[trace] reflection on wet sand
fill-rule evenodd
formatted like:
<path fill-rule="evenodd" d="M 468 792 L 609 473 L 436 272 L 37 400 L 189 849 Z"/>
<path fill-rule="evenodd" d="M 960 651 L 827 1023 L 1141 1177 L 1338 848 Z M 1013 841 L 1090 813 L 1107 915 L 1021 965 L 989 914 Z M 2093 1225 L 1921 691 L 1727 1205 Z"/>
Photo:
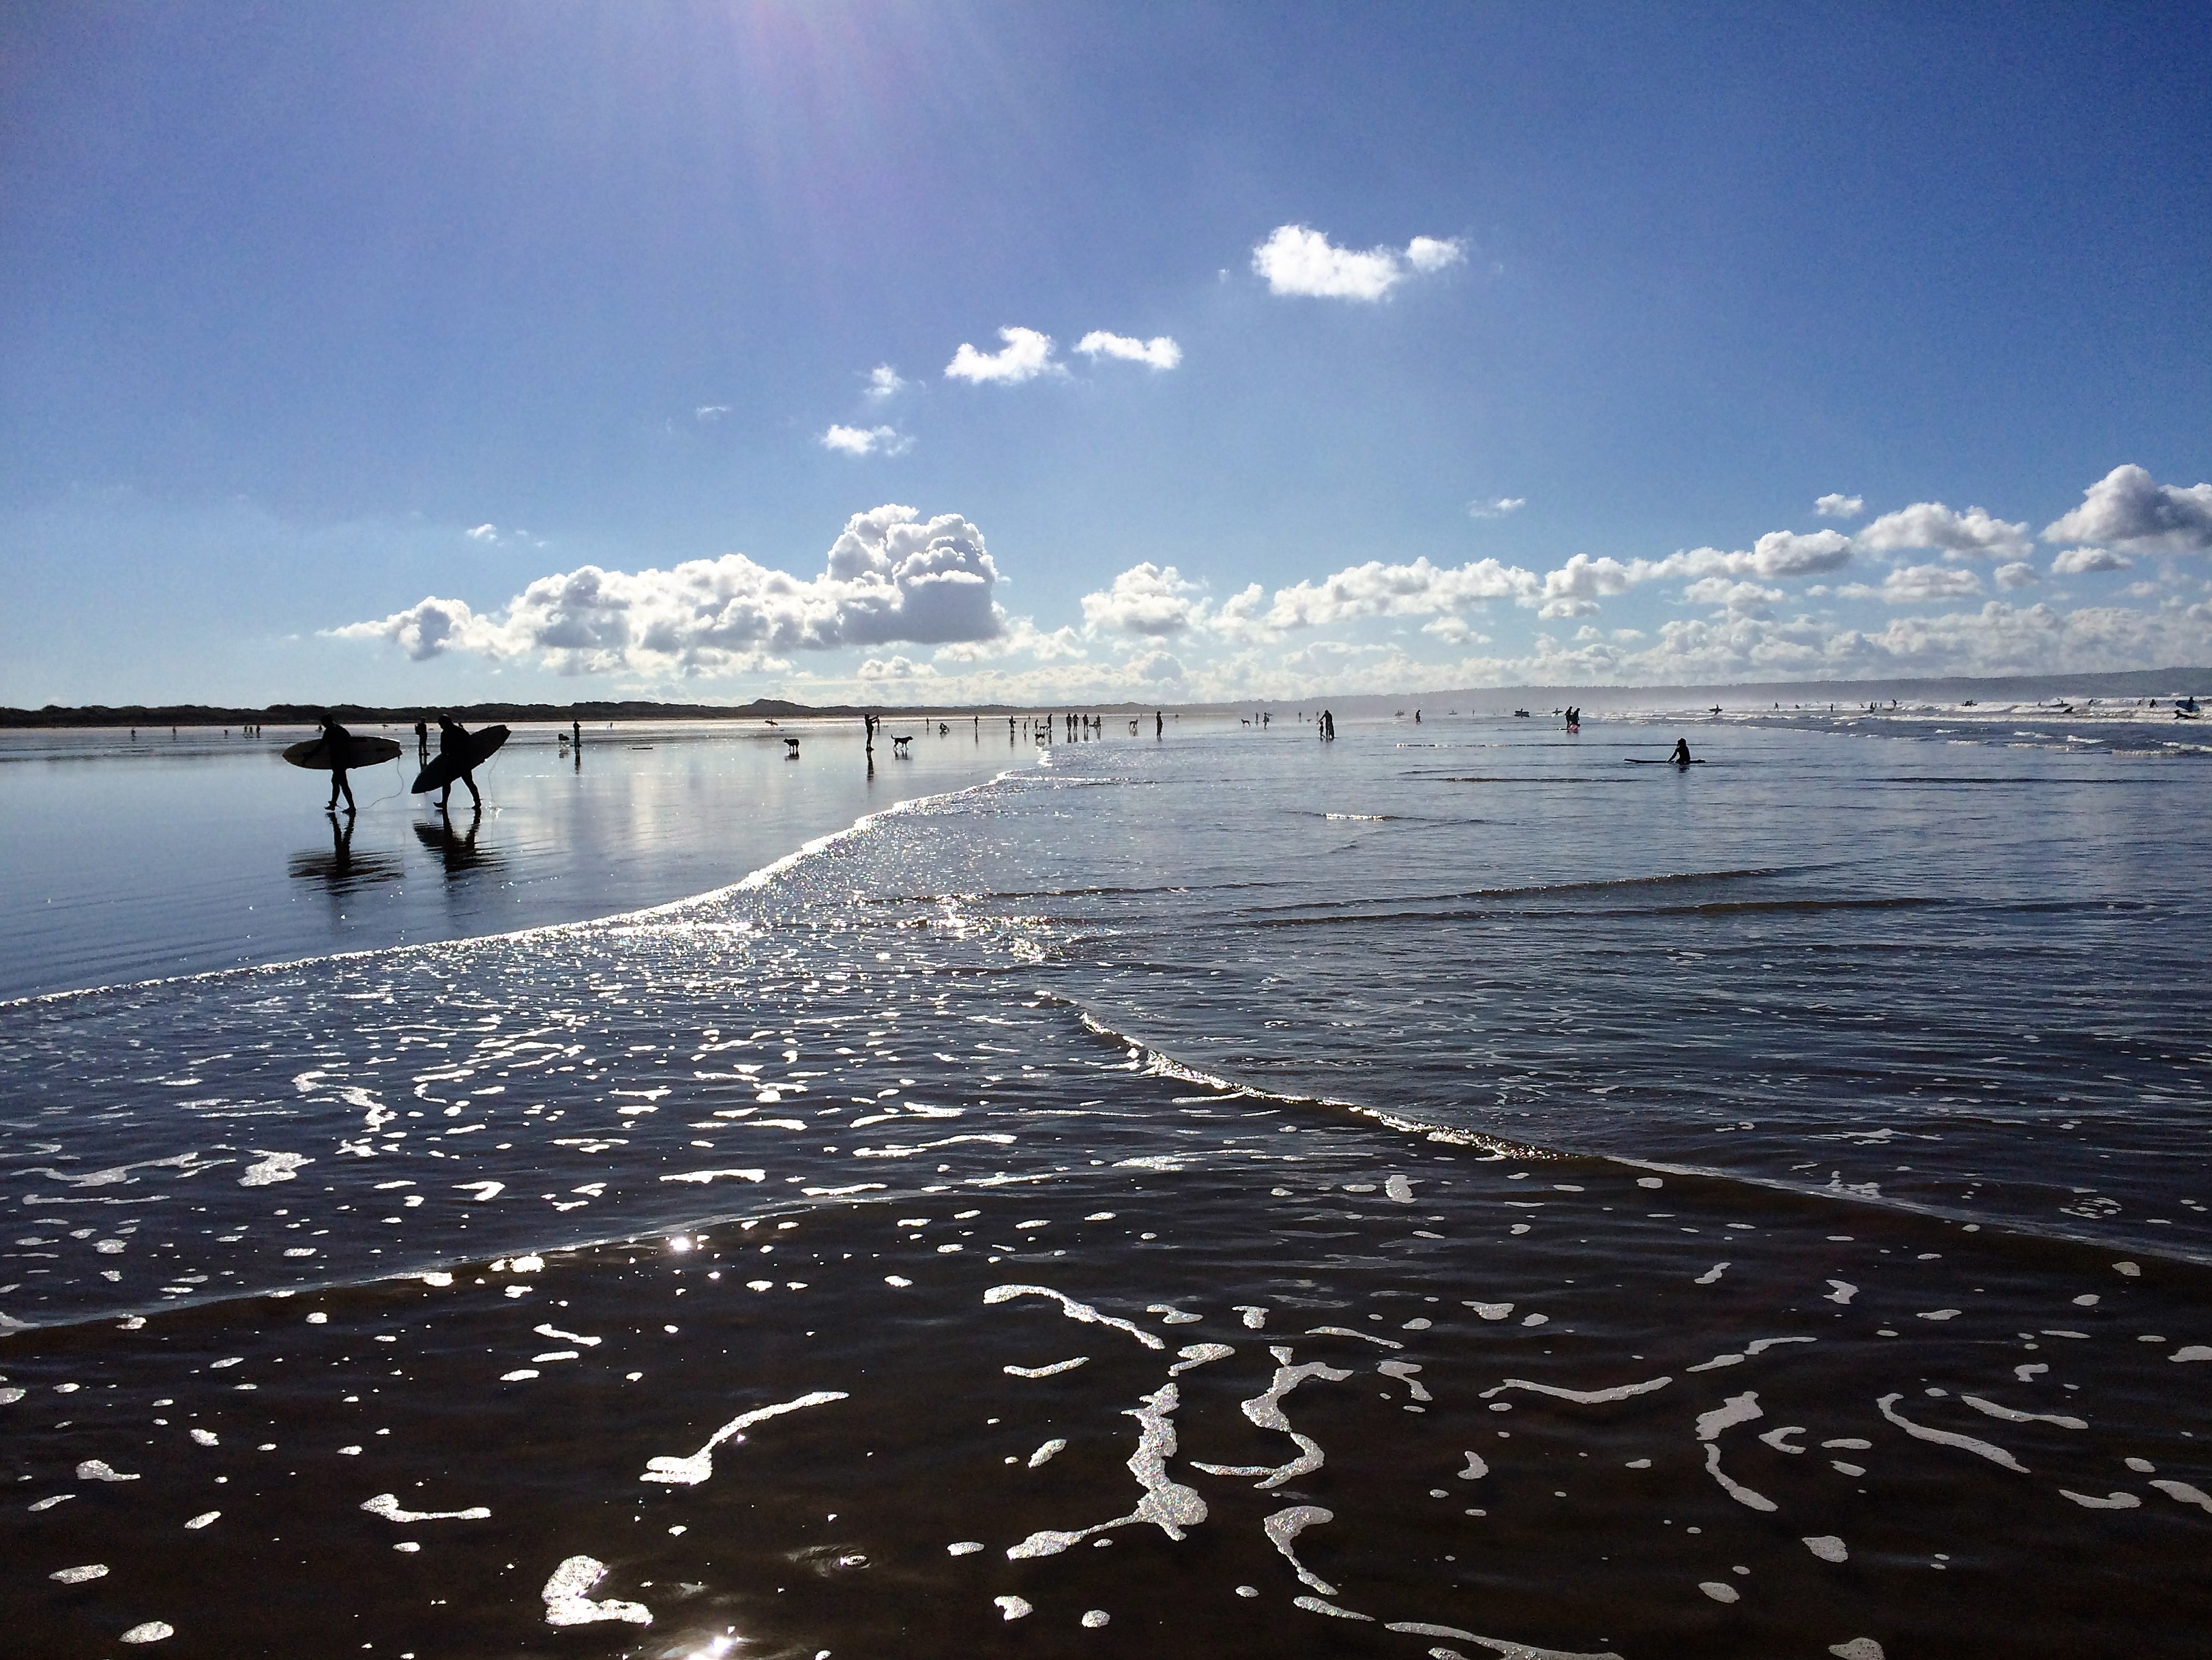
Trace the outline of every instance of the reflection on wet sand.
<path fill-rule="evenodd" d="M 288 861 L 288 871 L 292 878 L 320 881 L 334 893 L 343 893 L 359 886 L 394 879 L 401 874 L 399 861 L 390 854 L 377 853 L 356 854 L 351 850 L 356 815 L 329 814 L 332 848 L 326 854 L 318 850 L 294 852 Z"/>
<path fill-rule="evenodd" d="M 497 870 L 504 864 L 503 855 L 494 847 L 479 847 L 477 839 L 483 815 L 480 809 L 471 813 L 465 830 L 457 829 L 452 817 L 441 813 L 436 822 L 416 821 L 412 827 L 418 840 L 427 848 L 439 855 L 447 878 L 456 878 L 474 870 Z"/>

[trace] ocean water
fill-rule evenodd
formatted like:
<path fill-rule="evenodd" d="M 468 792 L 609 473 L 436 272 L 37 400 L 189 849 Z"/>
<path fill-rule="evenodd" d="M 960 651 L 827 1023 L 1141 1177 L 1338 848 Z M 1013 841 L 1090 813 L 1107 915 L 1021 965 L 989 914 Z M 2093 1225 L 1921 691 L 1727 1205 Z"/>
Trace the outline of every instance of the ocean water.
<path fill-rule="evenodd" d="M 478 774 L 482 812 L 472 812 L 465 787 L 447 816 L 405 792 L 417 769 L 412 734 L 399 727 L 361 730 L 403 743 L 401 760 L 350 775 L 359 812 L 349 818 L 324 812 L 330 777 L 284 764 L 279 752 L 307 729 L 270 729 L 258 739 L 217 729 L 0 731 L 0 998 L 580 921 L 719 886 L 891 801 L 988 778 L 1007 763 L 1004 723 L 964 722 L 940 737 L 928 722 L 896 722 L 887 732 L 871 769 L 859 722 L 817 721 L 641 723 L 584 733 L 580 752 L 562 742 L 568 728 L 522 727 Z M 908 733 L 906 753 L 895 752 L 888 731 Z M 784 739 L 802 738 L 794 764 Z"/>
<path fill-rule="evenodd" d="M 1397 721 L 1175 726 L 1012 754 L 763 862 L 732 885 L 617 915 L 27 999 L 0 1006 L 0 1301 L 12 1653 L 747 1654 L 2027 1655 L 2201 1653 L 2212 1601 L 2212 1237 L 2207 1237 L 2206 757 L 2164 727 L 1928 710 L 1911 718 Z M 1649 766 L 1682 734 L 1703 764 Z"/>

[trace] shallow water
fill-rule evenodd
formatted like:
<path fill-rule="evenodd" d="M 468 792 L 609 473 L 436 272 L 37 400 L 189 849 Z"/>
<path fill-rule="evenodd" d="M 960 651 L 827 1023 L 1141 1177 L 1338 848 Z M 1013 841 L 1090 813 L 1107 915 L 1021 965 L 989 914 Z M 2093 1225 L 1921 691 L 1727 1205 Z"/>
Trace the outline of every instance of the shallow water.
<path fill-rule="evenodd" d="M 877 818 L 732 890 L 642 915 L 15 1004 L 0 1010 L 5 1191 L 16 1219 L 0 1286 L 15 1476 L 9 1598 L 22 1653 L 104 1655 L 155 1630 L 165 1652 L 793 1654 L 1117 1652 L 2007 1655 L 2201 1651 L 2212 1509 L 2206 1237 L 2202 761 L 1747 724 L 1692 733 L 1702 769 L 1623 768 L 1674 727 L 1352 724 L 1328 747 L 1291 727 L 1097 743 Z"/>
<path fill-rule="evenodd" d="M 915 794 L 977 781 L 1033 752 L 979 721 L 940 736 L 921 722 L 893 723 L 913 739 L 903 755 L 883 737 L 871 772 L 858 721 L 643 723 L 586 733 L 578 752 L 552 727 L 521 727 L 477 775 L 484 808 L 472 813 L 465 787 L 443 818 L 430 797 L 406 794 L 416 769 L 410 733 L 376 729 L 404 743 L 400 761 L 350 775 L 359 812 L 349 820 L 325 812 L 330 776 L 285 765 L 278 752 L 308 732 L 271 729 L 257 740 L 211 730 L 0 731 L 0 998 L 483 933 L 604 915 L 721 885 L 866 812 Z M 787 760 L 785 736 L 802 737 L 800 758 Z"/>

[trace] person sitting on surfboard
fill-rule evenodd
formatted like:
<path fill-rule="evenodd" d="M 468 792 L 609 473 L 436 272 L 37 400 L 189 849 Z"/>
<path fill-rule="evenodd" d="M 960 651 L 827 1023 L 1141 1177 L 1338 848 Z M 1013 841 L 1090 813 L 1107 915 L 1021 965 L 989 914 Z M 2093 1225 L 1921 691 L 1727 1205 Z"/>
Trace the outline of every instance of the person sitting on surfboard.
<path fill-rule="evenodd" d="M 326 812 L 335 812 L 341 792 L 344 797 L 348 813 L 354 813 L 356 809 L 348 775 L 349 756 L 353 741 L 351 733 L 326 712 L 319 716 L 323 745 L 330 757 L 332 781 L 331 799 L 326 805 Z"/>
<path fill-rule="evenodd" d="M 1692 760 L 1686 739 L 1678 739 L 1674 748 L 1669 757 L 1671 763 L 1679 766 L 1686 766 L 1692 763 Z"/>
<path fill-rule="evenodd" d="M 470 747 L 466 730 L 446 714 L 438 714 L 441 756 L 452 755 L 459 761 L 468 754 Z M 473 780 L 471 765 L 460 766 L 456 775 L 468 787 L 476 811 L 481 812 L 481 795 Z M 439 804 L 442 813 L 447 808 L 453 781 L 450 777 L 444 783 Z"/>

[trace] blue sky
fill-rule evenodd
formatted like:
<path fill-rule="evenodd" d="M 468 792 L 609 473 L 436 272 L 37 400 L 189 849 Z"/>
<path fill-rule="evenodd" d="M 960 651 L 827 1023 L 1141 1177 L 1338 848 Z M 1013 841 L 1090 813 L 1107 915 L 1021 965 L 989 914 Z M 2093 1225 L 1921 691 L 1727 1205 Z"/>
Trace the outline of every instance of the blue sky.
<path fill-rule="evenodd" d="M 911 5 L 785 0 L 760 5 L 9 6 L 0 21 L 0 702 L 616 696 L 1168 701 L 1557 680 L 1627 683 L 2212 663 L 2212 125 L 2203 114 L 2212 14 L 2197 8 Z"/>

